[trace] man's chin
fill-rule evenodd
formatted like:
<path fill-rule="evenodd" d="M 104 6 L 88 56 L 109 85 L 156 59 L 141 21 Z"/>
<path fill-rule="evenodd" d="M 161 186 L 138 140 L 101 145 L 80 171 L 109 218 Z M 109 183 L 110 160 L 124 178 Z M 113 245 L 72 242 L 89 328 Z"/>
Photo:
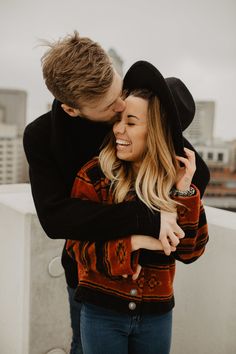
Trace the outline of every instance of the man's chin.
<path fill-rule="evenodd" d="M 83 115 L 78 116 L 83 119 L 86 119 L 92 122 L 97 123 L 101 123 L 114 124 L 114 122 L 115 122 L 117 118 L 117 114 L 116 113 L 113 117 L 109 117 L 105 118 L 101 117 L 102 118 L 95 118 Z"/>
<path fill-rule="evenodd" d="M 113 125 L 116 121 L 120 115 L 119 114 L 115 114 L 112 118 L 111 117 L 109 121 L 107 121 L 108 123 Z"/>
<path fill-rule="evenodd" d="M 91 119 L 91 118 L 89 119 L 97 123 L 105 123 L 111 125 L 113 125 L 116 121 L 118 117 L 118 116 L 116 113 L 114 116 L 110 117 L 95 119 Z"/>

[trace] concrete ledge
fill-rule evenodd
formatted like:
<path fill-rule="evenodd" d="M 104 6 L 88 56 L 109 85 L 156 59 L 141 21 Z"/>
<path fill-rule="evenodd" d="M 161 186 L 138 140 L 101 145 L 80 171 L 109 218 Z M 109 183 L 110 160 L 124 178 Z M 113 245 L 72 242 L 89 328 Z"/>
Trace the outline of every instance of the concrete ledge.
<path fill-rule="evenodd" d="M 236 232 L 236 213 L 208 206 L 205 206 L 207 217 L 209 224 L 222 227 L 233 230 Z M 235 232 L 235 236 L 236 238 L 236 234 Z"/>
<path fill-rule="evenodd" d="M 52 240 L 47 237 L 41 227 L 35 212 L 29 185 L 9 185 L 0 187 L 0 265 L 1 284 L 0 299 L 0 352 L 6 354 L 45 354 L 53 352 L 58 353 L 68 353 L 71 336 L 69 309 L 64 272 L 60 261 L 64 240 Z"/>
<path fill-rule="evenodd" d="M 32 197 L 31 193 L 31 189 L 29 184 L 11 184 L 7 185 L 0 185 L 0 203 L 1 203 L 7 206 L 24 214 L 36 214 L 35 208 Z"/>

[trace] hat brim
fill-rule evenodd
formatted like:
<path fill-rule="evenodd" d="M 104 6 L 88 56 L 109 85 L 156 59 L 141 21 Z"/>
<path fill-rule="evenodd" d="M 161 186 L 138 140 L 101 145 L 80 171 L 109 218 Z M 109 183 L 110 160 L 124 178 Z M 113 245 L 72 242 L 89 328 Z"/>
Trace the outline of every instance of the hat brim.
<path fill-rule="evenodd" d="M 185 156 L 184 150 L 182 130 L 181 123 L 179 115 L 173 96 L 169 87 L 165 79 L 162 75 L 158 70 L 158 69 L 148 62 L 144 61 L 138 61 L 132 65 L 125 75 L 123 84 L 123 88 L 129 92 L 138 89 L 146 89 L 152 92 L 158 96 L 163 107 L 167 115 L 168 122 L 171 129 L 173 142 L 176 154 L 180 156 Z"/>

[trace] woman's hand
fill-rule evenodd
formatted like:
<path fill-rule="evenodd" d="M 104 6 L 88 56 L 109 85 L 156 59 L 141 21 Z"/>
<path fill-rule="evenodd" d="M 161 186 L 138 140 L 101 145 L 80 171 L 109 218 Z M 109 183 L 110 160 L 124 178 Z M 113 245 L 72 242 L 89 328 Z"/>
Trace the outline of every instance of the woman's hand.
<path fill-rule="evenodd" d="M 186 156 L 187 157 L 176 156 L 176 159 L 184 165 L 183 167 L 179 167 L 177 172 L 177 176 L 176 183 L 175 185 L 177 190 L 184 191 L 185 191 L 189 190 L 192 180 L 194 174 L 196 170 L 195 153 L 195 152 L 189 149 L 185 148 L 184 149 Z"/>

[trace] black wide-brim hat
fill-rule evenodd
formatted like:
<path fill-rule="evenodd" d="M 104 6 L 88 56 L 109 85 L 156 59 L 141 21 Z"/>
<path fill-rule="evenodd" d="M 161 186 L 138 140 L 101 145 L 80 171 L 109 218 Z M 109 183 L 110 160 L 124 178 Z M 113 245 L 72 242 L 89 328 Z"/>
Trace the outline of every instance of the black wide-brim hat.
<path fill-rule="evenodd" d="M 173 77 L 164 78 L 157 68 L 147 61 L 138 61 L 131 66 L 124 78 L 123 88 L 129 92 L 138 89 L 146 89 L 152 92 L 158 96 L 166 114 L 171 129 L 173 142 L 176 154 L 181 156 L 185 156 L 183 148 L 183 137 L 182 132 L 189 126 L 193 119 L 195 112 L 195 103 L 191 94 L 186 86 L 180 79 Z"/>

